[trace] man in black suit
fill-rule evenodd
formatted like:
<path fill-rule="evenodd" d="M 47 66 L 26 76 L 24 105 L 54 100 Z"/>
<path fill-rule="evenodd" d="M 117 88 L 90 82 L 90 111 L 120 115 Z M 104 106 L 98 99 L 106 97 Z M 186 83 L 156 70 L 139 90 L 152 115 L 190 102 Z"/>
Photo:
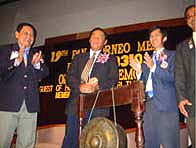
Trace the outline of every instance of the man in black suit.
<path fill-rule="evenodd" d="M 104 46 L 107 42 L 107 35 L 105 31 L 100 28 L 96 28 L 91 31 L 89 36 L 90 50 L 89 52 L 76 55 L 71 67 L 67 75 L 67 82 L 71 89 L 71 96 L 67 102 L 65 111 L 67 115 L 66 134 L 64 138 L 63 146 L 61 147 L 66 148 L 77 148 L 78 146 L 78 132 L 79 122 L 77 114 L 77 99 L 80 93 L 88 93 L 93 92 L 99 89 L 99 90 L 108 89 L 117 84 L 118 78 L 118 69 L 115 56 L 111 55 L 104 54 L 103 55 L 102 50 Z M 88 80 L 85 80 L 85 78 L 83 78 L 84 68 L 85 67 L 88 60 L 93 57 L 93 56 L 95 52 L 95 58 L 89 72 L 88 73 Z M 101 109 L 103 110 L 98 110 L 96 111 L 94 116 L 105 116 L 109 115 L 109 110 Z"/>
<path fill-rule="evenodd" d="M 190 5 L 192 6 L 187 7 L 185 11 L 185 16 L 187 23 L 187 25 L 191 28 L 193 32 L 193 36 L 192 37 L 187 39 L 180 43 L 177 47 L 175 65 L 175 80 L 177 93 L 178 97 L 177 97 L 179 102 L 178 105 L 180 111 L 186 118 L 189 131 L 191 138 L 192 143 L 192 147 L 195 147 L 195 96 L 195 72 L 194 74 L 195 68 L 195 59 L 196 39 L 196 9 L 195 5 Z"/>
<path fill-rule="evenodd" d="M 9 148 L 16 128 L 17 137 L 16 144 L 16 148 L 33 148 L 35 143 L 36 128 L 37 118 L 37 113 L 39 110 L 39 81 L 48 74 L 48 70 L 43 61 L 41 51 L 37 52 L 32 49 L 32 46 L 35 40 L 36 34 L 35 27 L 28 23 L 20 23 L 17 27 L 15 34 L 16 40 L 17 38 L 17 43 L 3 46 L 0 49 L 0 76 L 1 80 L 0 85 L 0 148 Z"/>

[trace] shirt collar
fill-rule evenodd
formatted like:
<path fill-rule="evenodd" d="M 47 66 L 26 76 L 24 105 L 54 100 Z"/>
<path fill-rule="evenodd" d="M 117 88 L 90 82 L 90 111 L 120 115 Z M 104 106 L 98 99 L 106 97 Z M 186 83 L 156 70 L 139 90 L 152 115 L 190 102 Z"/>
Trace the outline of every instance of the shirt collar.
<path fill-rule="evenodd" d="M 193 32 L 193 39 L 195 46 L 196 44 L 196 32 Z"/>
<path fill-rule="evenodd" d="M 166 48 L 163 47 L 161 48 L 157 51 L 153 52 L 159 55 L 162 51 L 163 53 L 163 50 Z"/>
<path fill-rule="evenodd" d="M 90 49 L 90 59 L 92 57 L 94 52 L 96 52 L 95 58 L 96 57 L 97 57 L 101 51 L 102 50 L 93 51 L 95 50 Z"/>
<path fill-rule="evenodd" d="M 196 38 L 196 32 L 193 32 L 193 38 L 195 36 Z"/>

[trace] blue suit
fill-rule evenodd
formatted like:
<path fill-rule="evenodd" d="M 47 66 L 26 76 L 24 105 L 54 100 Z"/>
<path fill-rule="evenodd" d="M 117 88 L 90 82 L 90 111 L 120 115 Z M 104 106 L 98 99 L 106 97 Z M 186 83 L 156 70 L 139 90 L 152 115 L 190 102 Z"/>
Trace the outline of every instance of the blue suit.
<path fill-rule="evenodd" d="M 15 59 L 18 55 L 16 53 L 20 52 L 18 44 L 11 44 L 9 45 L 1 46 L 0 49 L 0 91 L 0 135 L 0 148 L 6 148 L 10 147 L 13 135 L 16 128 L 17 128 L 17 134 L 16 147 L 30 147 L 28 148 L 34 147 L 35 136 L 36 132 L 37 118 L 37 114 L 40 110 L 39 101 L 39 81 L 48 75 L 48 69 L 46 65 L 42 62 L 40 62 L 40 68 L 36 69 L 31 62 L 34 54 L 37 52 L 36 49 L 30 48 L 28 60 L 26 68 L 23 60 L 18 66 L 14 66 Z M 15 57 L 13 57 L 14 53 L 15 53 Z"/>
<path fill-rule="evenodd" d="M 27 68 L 26 69 L 23 61 L 18 67 L 14 67 L 14 59 L 10 60 L 10 56 L 12 52 L 17 51 L 18 53 L 19 49 L 19 48 L 18 44 L 12 44 L 8 45 L 2 46 L 0 48 L 0 56 L 1 54 L 0 63 L 0 82 L 1 80 L 0 87 L 0 99 L 1 97 L 0 104 L 0 111 L 14 112 L 18 112 L 20 109 L 22 105 L 24 98 L 25 100 L 28 112 L 32 113 L 34 112 L 38 112 L 40 111 L 39 100 L 39 82 L 40 80 L 48 75 L 48 70 L 47 66 L 43 63 L 41 63 L 40 68 L 39 70 L 35 69 L 31 63 L 31 60 L 35 51 L 34 50 L 36 49 L 31 49 L 30 48 Z M 25 86 L 28 89 L 24 89 Z"/>
<path fill-rule="evenodd" d="M 179 146 L 179 119 L 176 96 L 175 90 L 174 77 L 174 73 L 173 71 L 174 67 L 175 51 L 171 51 L 164 49 L 163 51 L 165 55 L 168 55 L 165 61 L 169 64 L 168 65 L 164 67 L 162 61 L 158 61 L 155 71 L 152 74 L 152 78 L 153 94 L 154 94 L 152 98 L 147 98 L 146 106 L 146 110 L 144 113 L 144 128 L 145 144 L 145 148 L 158 148 L 160 144 L 162 144 L 164 148 L 178 148 Z M 147 82 L 150 71 L 146 64 L 142 64 L 142 73 L 141 78 L 144 82 L 145 85 Z"/>

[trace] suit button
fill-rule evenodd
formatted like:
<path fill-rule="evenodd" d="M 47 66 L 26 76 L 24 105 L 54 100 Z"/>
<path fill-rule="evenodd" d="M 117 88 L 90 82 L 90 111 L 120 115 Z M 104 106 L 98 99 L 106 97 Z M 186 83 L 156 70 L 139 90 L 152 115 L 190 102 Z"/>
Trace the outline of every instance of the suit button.
<path fill-rule="evenodd" d="M 25 73 L 24 78 L 27 78 L 27 75 Z"/>
<path fill-rule="evenodd" d="M 27 88 L 25 85 L 24 87 L 25 91 Z"/>

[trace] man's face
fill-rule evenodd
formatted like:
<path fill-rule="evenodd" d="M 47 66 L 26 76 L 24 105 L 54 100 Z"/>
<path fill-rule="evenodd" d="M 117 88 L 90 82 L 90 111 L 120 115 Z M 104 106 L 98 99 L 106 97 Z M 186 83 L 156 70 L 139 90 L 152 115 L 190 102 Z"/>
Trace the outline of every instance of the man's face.
<path fill-rule="evenodd" d="M 32 43 L 33 45 L 34 40 L 34 36 L 33 29 L 31 27 L 27 26 L 23 26 L 23 27 L 20 32 L 16 31 L 15 36 L 17 40 L 20 47 L 21 48 L 31 47 Z"/>
<path fill-rule="evenodd" d="M 92 50 L 96 51 L 102 49 L 103 47 L 107 42 L 107 40 L 105 40 L 105 36 L 103 32 L 99 30 L 95 30 L 91 35 L 90 39 L 89 40 L 90 45 Z"/>
<path fill-rule="evenodd" d="M 186 18 L 188 26 L 195 32 L 196 30 L 196 8 L 195 7 L 191 7 L 187 12 L 186 14 Z"/>
<path fill-rule="evenodd" d="M 153 31 L 150 33 L 150 41 L 153 47 L 157 49 L 155 50 L 157 50 L 163 47 L 164 46 L 164 42 L 168 39 L 165 37 L 164 37 L 160 30 L 161 29 L 157 29 Z"/>

